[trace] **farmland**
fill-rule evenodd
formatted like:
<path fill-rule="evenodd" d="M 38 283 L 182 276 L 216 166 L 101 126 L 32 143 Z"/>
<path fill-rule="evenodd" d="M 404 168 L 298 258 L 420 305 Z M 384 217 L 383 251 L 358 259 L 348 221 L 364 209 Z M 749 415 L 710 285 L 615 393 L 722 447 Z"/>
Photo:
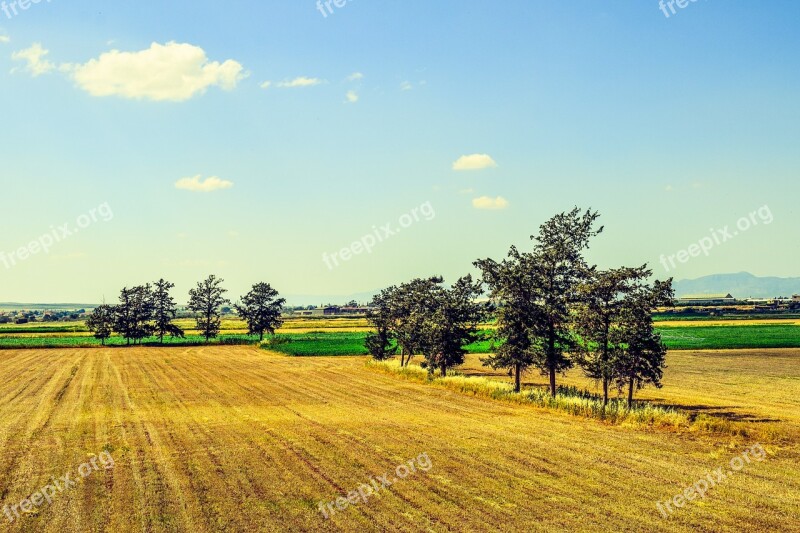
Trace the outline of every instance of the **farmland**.
<path fill-rule="evenodd" d="M 657 328 L 668 348 L 672 350 L 721 349 L 800 348 L 800 328 L 793 321 L 789 323 L 768 321 L 744 321 L 715 324 L 675 322 L 671 323 L 659 322 Z M 367 331 L 366 322 L 362 319 L 295 319 L 286 323 L 273 343 L 268 342 L 269 348 L 290 355 L 302 356 L 347 355 L 365 355 L 364 341 Z M 58 348 L 99 346 L 100 342 L 87 333 L 79 330 L 62 331 L 63 326 L 15 326 L 0 327 L 0 348 Z M 213 342 L 233 344 L 255 343 L 256 338 L 246 336 L 246 326 L 239 320 L 224 320 L 220 338 Z M 179 326 L 187 329 L 187 339 L 165 338 L 165 343 L 176 345 L 197 345 L 205 342 L 192 327 L 193 321 L 179 321 Z M 490 325 L 485 325 L 482 334 L 484 339 L 466 347 L 470 353 L 486 353 L 491 352 Z M 106 342 L 114 347 L 126 344 L 120 337 L 113 337 Z M 150 337 L 145 343 L 155 344 L 158 340 Z"/>
<path fill-rule="evenodd" d="M 663 519 L 654 504 L 673 497 L 753 444 L 747 438 L 631 429 L 534 408 L 462 395 L 369 370 L 363 357 L 295 358 L 251 347 L 205 347 L 2 351 L 0 358 L 6 377 L 0 385 L 0 421 L 2 506 L 21 501 L 54 476 L 61 476 L 103 449 L 114 457 L 115 469 L 98 472 L 67 493 L 9 526 L 11 531 L 69 531 L 78 519 L 83 530 L 146 531 L 296 531 L 361 529 L 453 531 L 484 530 L 490 523 L 509 531 L 603 530 L 682 531 L 796 530 L 800 528 L 799 451 L 796 442 L 763 442 L 768 458 L 748 465 L 706 496 Z M 647 392 L 650 398 L 700 409 L 705 405 L 755 426 L 772 425 L 789 432 L 800 429 L 798 350 L 757 352 L 681 352 L 670 355 L 664 389 Z M 433 468 L 398 481 L 378 495 L 324 519 L 317 503 L 331 501 L 425 452 Z M 469 356 L 464 372 L 486 372 L 474 356 Z M 526 381 L 536 385 L 541 377 L 531 374 Z M 757 393 L 770 385 L 771 396 Z"/>

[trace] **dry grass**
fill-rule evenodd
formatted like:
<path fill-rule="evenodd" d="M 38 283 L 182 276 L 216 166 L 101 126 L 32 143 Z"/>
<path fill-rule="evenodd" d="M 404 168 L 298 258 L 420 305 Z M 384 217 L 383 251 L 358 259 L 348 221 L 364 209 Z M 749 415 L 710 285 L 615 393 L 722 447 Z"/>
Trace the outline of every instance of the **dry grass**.
<path fill-rule="evenodd" d="M 4 377 L 0 388 L 0 505 L 14 504 L 32 493 L 53 475 L 61 476 L 104 448 L 112 450 L 117 468 L 95 475 L 36 514 L 8 527 L 13 531 L 421 531 L 610 531 L 800 531 L 800 451 L 796 445 L 768 445 L 769 459 L 745 468 L 699 503 L 689 505 L 666 521 L 656 513 L 655 501 L 671 497 L 738 454 L 747 442 L 604 425 L 598 421 L 467 395 L 367 370 L 363 358 L 291 358 L 248 347 L 53 350 L 0 352 Z M 319 501 L 330 501 L 425 451 L 434 468 L 397 483 L 381 495 L 325 520 L 316 508 Z M 755 412 L 772 408 L 766 391 L 744 387 L 738 409 Z M 691 391 L 691 383 L 678 382 L 687 371 L 682 362 L 672 362 L 673 388 Z M 709 381 L 708 398 L 718 398 L 740 385 Z M 773 415 L 792 425 L 800 419 L 797 403 Z M 702 361 L 709 374 L 715 376 L 723 359 Z M 785 380 L 799 379 L 796 363 Z"/>

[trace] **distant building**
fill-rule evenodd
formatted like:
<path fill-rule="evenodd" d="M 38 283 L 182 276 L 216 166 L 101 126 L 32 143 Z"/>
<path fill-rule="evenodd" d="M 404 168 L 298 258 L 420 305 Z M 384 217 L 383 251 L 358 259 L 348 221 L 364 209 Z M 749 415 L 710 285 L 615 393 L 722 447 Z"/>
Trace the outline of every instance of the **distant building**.
<path fill-rule="evenodd" d="M 691 295 L 684 296 L 676 300 L 676 303 L 686 305 L 708 305 L 731 304 L 736 302 L 736 299 L 729 293 L 725 294 L 713 294 Z"/>

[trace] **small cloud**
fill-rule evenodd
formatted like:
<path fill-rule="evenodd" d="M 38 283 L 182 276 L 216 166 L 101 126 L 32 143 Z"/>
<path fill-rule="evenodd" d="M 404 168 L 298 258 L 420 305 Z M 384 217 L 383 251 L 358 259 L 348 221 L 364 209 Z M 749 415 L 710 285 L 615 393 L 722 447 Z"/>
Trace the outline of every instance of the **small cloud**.
<path fill-rule="evenodd" d="M 457 171 L 478 170 L 489 168 L 498 167 L 497 163 L 487 154 L 473 154 L 469 155 L 461 156 L 458 160 L 454 162 L 452 168 Z"/>
<path fill-rule="evenodd" d="M 201 181 L 201 175 L 197 175 L 193 177 L 186 177 L 179 180 L 174 184 L 176 189 L 193 191 L 198 192 L 209 192 L 217 190 L 226 189 L 233 187 L 233 182 L 221 179 L 216 176 L 210 177 L 203 181 Z"/>
<path fill-rule="evenodd" d="M 475 193 L 475 190 L 472 188 L 466 188 L 468 189 L 463 189 L 459 191 L 459 194 L 471 194 Z"/>
<path fill-rule="evenodd" d="M 56 68 L 55 64 L 43 58 L 49 54 L 49 50 L 44 49 L 40 43 L 35 43 L 29 48 L 12 53 L 12 60 L 17 61 L 25 61 L 28 63 L 23 69 L 28 72 L 34 77 L 50 72 Z M 16 71 L 17 69 L 12 70 L 12 72 Z"/>
<path fill-rule="evenodd" d="M 674 189 L 672 185 L 668 185 L 663 189 L 667 192 L 672 192 Z"/>
<path fill-rule="evenodd" d="M 184 232 L 180 232 L 176 234 L 176 238 L 181 239 L 185 239 L 189 236 Z"/>
<path fill-rule="evenodd" d="M 0 43 L 9 43 L 10 41 L 10 37 L 5 35 L 0 35 Z"/>
<path fill-rule="evenodd" d="M 364 75 L 360 72 L 355 72 L 349 76 L 347 77 L 348 81 L 356 81 L 360 80 L 364 78 Z"/>
<path fill-rule="evenodd" d="M 355 103 L 359 101 L 359 96 L 357 92 L 352 90 L 351 90 L 346 93 L 346 102 L 349 103 Z"/>
<path fill-rule="evenodd" d="M 239 238 L 240 234 L 238 231 L 232 230 L 227 232 L 228 237 L 235 240 Z"/>
<path fill-rule="evenodd" d="M 502 210 L 508 207 L 509 203 L 506 199 L 500 196 L 493 198 L 486 196 L 473 199 L 472 204 L 476 209 L 487 210 Z"/>
<path fill-rule="evenodd" d="M 79 87 L 94 96 L 117 96 L 130 99 L 146 99 L 156 101 L 186 101 L 198 94 L 203 94 L 210 86 L 218 86 L 225 90 L 233 90 L 239 82 L 247 76 L 239 62 L 229 59 L 222 63 L 209 61 L 203 49 L 190 44 L 170 42 L 164 45 L 154 42 L 148 49 L 132 52 L 113 50 L 83 64 L 62 66 L 62 70 L 68 70 Z"/>
<path fill-rule="evenodd" d="M 403 81 L 405 82 L 402 82 L 400 87 L 401 91 L 409 91 L 413 89 L 413 87 L 412 83 L 408 81 Z"/>
<path fill-rule="evenodd" d="M 296 78 L 292 80 L 286 80 L 277 84 L 278 87 L 285 88 L 291 88 L 306 87 L 315 86 L 323 83 L 324 81 L 318 78 L 311 78 L 302 76 Z"/>
<path fill-rule="evenodd" d="M 259 86 L 263 89 L 267 89 L 271 87 L 272 86 L 272 82 L 270 81 L 265 81 Z"/>

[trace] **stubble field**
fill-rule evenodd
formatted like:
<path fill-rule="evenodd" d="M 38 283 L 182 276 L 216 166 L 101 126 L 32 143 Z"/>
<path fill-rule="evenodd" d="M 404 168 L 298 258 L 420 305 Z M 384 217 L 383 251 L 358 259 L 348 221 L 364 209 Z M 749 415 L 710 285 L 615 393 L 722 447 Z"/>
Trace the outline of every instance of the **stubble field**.
<path fill-rule="evenodd" d="M 209 347 L 1 351 L 0 360 L 5 375 L 0 391 L 0 506 L 14 505 L 104 450 L 114 458 L 115 468 L 99 470 L 12 523 L 0 515 L 10 531 L 390 531 L 800 531 L 800 451 L 794 439 L 762 443 L 768 454 L 765 460 L 751 463 L 666 519 L 658 513 L 655 502 L 670 499 L 757 443 L 746 437 L 654 431 L 605 425 L 601 422 L 525 406 L 474 397 L 368 370 L 362 357 L 292 358 L 253 347 Z M 684 352 L 670 355 L 664 390 L 645 394 L 689 407 L 713 406 L 722 414 L 743 415 L 755 427 L 769 423 L 791 434 L 800 427 L 800 350 L 769 352 Z M 397 467 L 426 453 L 432 468 L 413 472 L 367 499 L 325 518 L 318 508 L 386 473 L 394 481 Z M 471 356 L 465 371 L 480 372 L 477 356 Z"/>

